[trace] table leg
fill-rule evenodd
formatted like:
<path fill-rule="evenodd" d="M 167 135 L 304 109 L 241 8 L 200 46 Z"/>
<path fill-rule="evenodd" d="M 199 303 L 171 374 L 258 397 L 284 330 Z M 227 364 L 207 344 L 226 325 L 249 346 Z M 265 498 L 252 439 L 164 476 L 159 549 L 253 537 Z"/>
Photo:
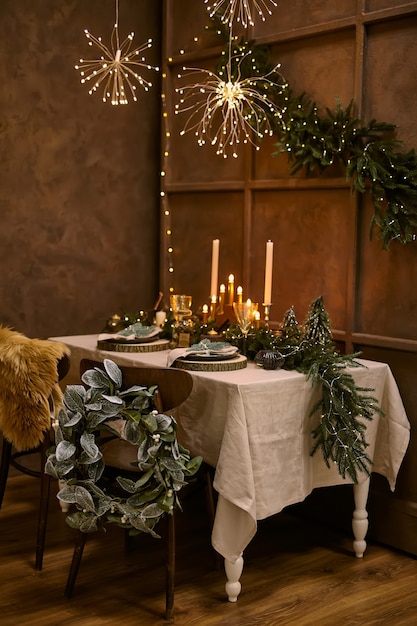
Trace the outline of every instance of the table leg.
<path fill-rule="evenodd" d="M 244 561 L 242 556 L 233 563 L 225 559 L 224 563 L 227 580 L 225 587 L 229 602 L 236 602 L 240 593 L 241 589 L 241 584 L 239 581 L 241 574 L 242 574 Z"/>
<path fill-rule="evenodd" d="M 368 528 L 368 514 L 366 509 L 370 483 L 370 479 L 368 478 L 364 482 L 353 486 L 355 509 L 353 513 L 352 528 L 354 536 L 353 547 L 356 557 L 362 558 L 367 546 L 365 539 Z"/>

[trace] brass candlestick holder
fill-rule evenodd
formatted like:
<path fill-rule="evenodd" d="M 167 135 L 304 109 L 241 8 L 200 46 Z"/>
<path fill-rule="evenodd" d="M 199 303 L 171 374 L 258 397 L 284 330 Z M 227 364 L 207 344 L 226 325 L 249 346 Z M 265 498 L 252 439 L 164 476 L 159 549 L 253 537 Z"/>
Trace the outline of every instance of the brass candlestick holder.
<path fill-rule="evenodd" d="M 223 284 L 220 289 L 218 304 L 218 305 L 216 313 L 219 315 L 223 315 L 224 313 L 225 299 L 225 289 Z"/>
<path fill-rule="evenodd" d="M 269 328 L 270 316 L 270 310 L 272 306 L 272 303 L 267 303 L 269 304 L 263 303 L 264 311 L 264 322 L 266 327 Z"/>

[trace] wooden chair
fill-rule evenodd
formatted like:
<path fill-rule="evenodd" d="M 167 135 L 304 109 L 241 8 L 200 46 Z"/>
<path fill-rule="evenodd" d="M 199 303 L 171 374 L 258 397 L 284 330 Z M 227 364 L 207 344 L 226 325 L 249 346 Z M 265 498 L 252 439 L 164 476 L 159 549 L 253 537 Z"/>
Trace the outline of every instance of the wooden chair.
<path fill-rule="evenodd" d="M 123 388 L 129 388 L 135 385 L 140 385 L 146 387 L 157 385 L 158 389 L 157 405 L 160 412 L 168 413 L 179 407 L 188 397 L 191 392 L 193 384 L 192 376 L 187 371 L 170 368 L 141 368 L 130 366 L 119 366 L 123 377 Z M 136 446 L 126 441 L 117 438 L 105 443 L 102 448 L 107 470 L 116 470 L 116 473 L 127 472 L 132 473 L 132 467 L 131 463 L 137 461 L 137 453 Z M 166 619 L 172 619 L 174 602 L 175 556 L 175 514 L 166 515 L 167 531 L 166 586 Z M 71 597 L 79 569 L 87 537 L 87 533 L 79 532 L 74 549 L 73 557 L 67 582 L 65 592 L 66 597 Z M 211 482 L 211 475 L 206 467 L 203 471 L 206 490 L 207 505 L 211 523 L 214 521 L 214 503 Z M 103 364 L 92 360 L 84 359 L 80 365 L 81 376 L 85 371 L 98 367 L 103 368 Z"/>
<path fill-rule="evenodd" d="M 63 344 L 46 340 L 30 339 L 19 333 L 0 327 L 0 428 L 3 432 L 3 437 L 0 467 L 0 510 L 2 505 L 9 473 L 10 466 L 25 474 L 40 479 L 40 494 L 37 531 L 35 569 L 42 569 L 46 533 L 50 488 L 50 477 L 43 471 L 46 460 L 46 453 L 51 444 L 51 421 L 61 397 L 58 382 L 64 378 L 70 367 L 69 351 Z M 39 470 L 25 463 L 24 458 L 39 454 Z M 28 425 L 28 415 L 39 423 L 35 425 L 33 433 Z M 28 378 L 35 387 L 28 389 Z M 57 373 L 50 377 L 52 370 Z M 35 384 L 41 380 L 41 385 Z M 41 361 L 36 361 L 37 356 Z"/>

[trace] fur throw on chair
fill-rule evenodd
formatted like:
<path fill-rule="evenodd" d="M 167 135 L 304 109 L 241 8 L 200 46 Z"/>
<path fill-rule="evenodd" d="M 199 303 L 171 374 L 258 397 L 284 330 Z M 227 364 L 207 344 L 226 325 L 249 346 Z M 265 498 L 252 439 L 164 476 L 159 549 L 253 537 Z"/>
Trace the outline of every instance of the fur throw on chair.
<path fill-rule="evenodd" d="M 58 383 L 58 363 L 64 357 L 68 359 L 70 352 L 65 344 L 48 340 L 30 339 L 22 334 L 0 325 L 0 430 L 7 441 L 11 442 L 18 452 L 38 447 L 51 425 L 49 398 L 53 400 L 54 411 L 58 410 L 62 403 L 62 393 Z"/>

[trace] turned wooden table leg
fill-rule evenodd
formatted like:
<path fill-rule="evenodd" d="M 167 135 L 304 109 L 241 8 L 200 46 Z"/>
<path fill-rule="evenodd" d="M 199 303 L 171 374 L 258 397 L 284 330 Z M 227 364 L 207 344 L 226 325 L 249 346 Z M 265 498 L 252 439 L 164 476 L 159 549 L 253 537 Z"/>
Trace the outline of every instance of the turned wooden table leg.
<path fill-rule="evenodd" d="M 236 602 L 240 593 L 241 589 L 241 584 L 239 580 L 242 574 L 244 561 L 242 556 L 233 563 L 225 559 L 224 563 L 227 580 L 225 587 L 229 602 Z"/>
<path fill-rule="evenodd" d="M 356 557 L 362 558 L 367 546 L 365 539 L 368 528 L 368 520 L 367 503 L 370 483 L 370 479 L 368 477 L 367 480 L 362 483 L 354 485 L 353 488 L 355 508 L 353 513 L 352 528 L 354 536 L 353 547 Z"/>

